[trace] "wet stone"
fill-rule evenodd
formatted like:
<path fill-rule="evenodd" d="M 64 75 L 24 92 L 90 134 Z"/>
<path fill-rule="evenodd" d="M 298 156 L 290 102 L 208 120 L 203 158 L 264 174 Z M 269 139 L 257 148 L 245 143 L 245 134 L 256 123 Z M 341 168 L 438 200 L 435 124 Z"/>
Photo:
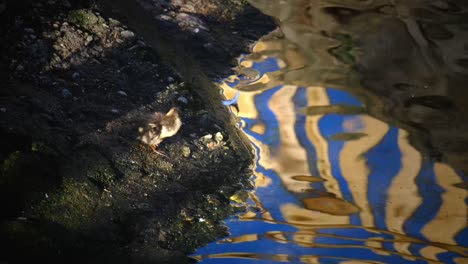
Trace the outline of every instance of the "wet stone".
<path fill-rule="evenodd" d="M 182 146 L 181 153 L 182 151 L 182 156 L 184 156 L 186 158 L 190 157 L 191 151 L 189 147 L 185 146 L 183 148 Z"/>
<path fill-rule="evenodd" d="M 121 25 L 119 24 L 121 23 L 117 20 L 112 18 L 109 18 L 109 23 L 108 23 L 110 27 L 113 27 Z"/>
<path fill-rule="evenodd" d="M 188 104 L 188 99 L 185 97 L 182 96 L 178 98 L 177 101 L 183 104 Z"/>
<path fill-rule="evenodd" d="M 120 33 L 123 38 L 127 38 L 127 39 L 135 37 L 135 35 L 132 31 L 126 30 L 125 30 Z"/>
<path fill-rule="evenodd" d="M 73 96 L 71 92 L 67 89 L 63 89 L 61 93 L 63 98 L 68 99 L 72 97 Z"/>
<path fill-rule="evenodd" d="M 221 132 L 217 132 L 215 135 L 215 141 L 218 143 L 222 141 L 223 141 L 223 134 L 222 136 Z"/>
<path fill-rule="evenodd" d="M 123 91 L 119 91 L 116 93 L 122 96 L 127 96 L 127 93 Z"/>

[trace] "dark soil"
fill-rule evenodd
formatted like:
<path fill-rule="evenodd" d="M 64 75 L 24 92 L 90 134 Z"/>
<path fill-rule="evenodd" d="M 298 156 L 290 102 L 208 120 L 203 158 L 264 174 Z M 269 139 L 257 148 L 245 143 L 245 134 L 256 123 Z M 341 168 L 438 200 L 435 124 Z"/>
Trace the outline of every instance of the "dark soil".
<path fill-rule="evenodd" d="M 229 206 L 229 197 L 242 188 L 248 188 L 252 155 L 250 148 L 234 126 L 235 121 L 220 102 L 221 98 L 206 76 L 220 76 L 230 71 L 230 63 L 256 39 L 274 27 L 270 19 L 255 20 L 258 25 L 231 39 L 232 31 L 247 27 L 249 17 L 261 15 L 243 3 L 229 1 L 208 1 L 213 4 L 200 10 L 197 21 L 210 29 L 202 36 L 187 33 L 187 26 L 171 25 L 170 18 L 153 29 L 162 32 L 160 36 L 151 35 L 153 28 L 131 20 L 124 23 L 110 17 L 122 10 L 117 4 L 109 6 L 83 1 L 0 1 L 0 81 L 0 201 L 3 207 L 0 222 L 1 262 L 16 263 L 35 261 L 78 263 L 184 263 L 190 260 L 185 256 L 197 247 L 228 233 L 220 222 L 238 209 Z M 134 123 L 141 115 L 155 111 L 164 112 L 174 106 L 181 108 L 183 125 L 178 134 L 162 142 L 158 149 L 169 157 L 156 154 L 136 141 Z M 189 5 L 177 5 L 178 1 L 172 1 L 169 6 L 153 5 L 150 12 L 169 12 L 172 17 L 187 17 Z M 219 4 L 228 2 L 238 9 L 231 8 L 232 12 L 220 12 Z M 193 50 L 193 56 L 180 52 L 180 48 Z M 176 40 L 175 48 L 163 50 Z M 125 1 L 142 7 L 141 3 Z"/>

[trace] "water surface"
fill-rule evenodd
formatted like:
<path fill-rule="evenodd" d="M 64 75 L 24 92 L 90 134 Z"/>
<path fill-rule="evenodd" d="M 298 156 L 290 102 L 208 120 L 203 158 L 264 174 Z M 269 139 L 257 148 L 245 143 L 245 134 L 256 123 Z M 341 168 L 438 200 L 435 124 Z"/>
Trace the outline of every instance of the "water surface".
<path fill-rule="evenodd" d="M 226 97 L 231 98 L 240 90 L 239 109 L 231 108 L 239 116 L 241 126 L 253 144 L 257 155 L 253 178 L 256 188 L 243 200 L 241 194 L 232 198 L 233 202 L 247 208 L 247 212 L 225 220 L 231 235 L 199 249 L 191 256 L 206 263 L 468 263 L 467 180 L 462 171 L 466 152 L 457 150 L 454 141 L 462 145 L 465 138 L 463 121 L 464 106 L 457 101 L 455 84 L 464 78 L 467 70 L 462 61 L 468 45 L 460 41 L 468 32 L 463 16 L 468 6 L 461 1 L 307 1 L 256 1 L 250 1 L 264 12 L 277 18 L 281 25 L 281 32 L 272 33 L 254 46 L 251 54 L 247 54 L 239 60 L 238 74 L 225 79 L 221 84 Z M 445 145 L 439 142 L 451 135 Z"/>

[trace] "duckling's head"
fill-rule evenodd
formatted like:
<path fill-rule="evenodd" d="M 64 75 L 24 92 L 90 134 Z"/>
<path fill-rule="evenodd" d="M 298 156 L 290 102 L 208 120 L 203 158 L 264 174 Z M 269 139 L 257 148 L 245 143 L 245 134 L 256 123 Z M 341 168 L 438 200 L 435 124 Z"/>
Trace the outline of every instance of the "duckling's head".
<path fill-rule="evenodd" d="M 157 146 L 162 140 L 160 136 L 162 127 L 160 123 L 159 125 L 158 122 L 153 122 L 158 120 L 156 120 L 149 122 L 144 126 L 140 126 L 138 129 L 138 133 L 139 135 L 137 139 L 141 141 L 141 142 L 145 144 Z"/>

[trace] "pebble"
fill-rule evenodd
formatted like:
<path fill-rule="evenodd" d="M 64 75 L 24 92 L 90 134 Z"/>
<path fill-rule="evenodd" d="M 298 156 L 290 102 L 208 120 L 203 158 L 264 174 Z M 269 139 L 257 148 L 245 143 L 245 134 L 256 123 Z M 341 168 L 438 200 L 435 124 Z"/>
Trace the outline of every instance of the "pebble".
<path fill-rule="evenodd" d="M 215 135 L 215 139 L 217 143 L 221 142 L 223 139 L 223 134 L 222 136 L 221 132 L 217 132 Z"/>
<path fill-rule="evenodd" d="M 71 98 L 73 95 L 72 94 L 69 90 L 65 88 L 65 89 L 62 90 L 62 97 L 66 99 Z"/>
<path fill-rule="evenodd" d="M 17 72 L 18 71 L 23 71 L 24 70 L 24 66 L 20 64 L 16 67 Z"/>
<path fill-rule="evenodd" d="M 174 82 L 174 78 L 170 76 L 170 77 L 167 78 L 167 81 L 171 83 Z"/>
<path fill-rule="evenodd" d="M 111 112 L 115 114 L 118 114 L 119 112 L 119 110 L 115 109 L 111 109 Z"/>
<path fill-rule="evenodd" d="M 34 29 L 30 28 L 24 28 L 24 31 L 28 33 L 34 33 Z"/>
<path fill-rule="evenodd" d="M 118 20 L 111 18 L 109 18 L 109 20 L 108 24 L 112 27 L 114 27 L 120 25 L 120 22 Z"/>
<path fill-rule="evenodd" d="M 160 15 L 156 16 L 156 19 L 161 20 L 167 21 L 172 20 L 172 17 L 167 15 L 161 14 L 163 15 Z"/>
<path fill-rule="evenodd" d="M 78 72 L 74 72 L 72 75 L 72 77 L 73 79 L 77 79 L 80 75 Z"/>
<path fill-rule="evenodd" d="M 136 35 L 131 31 L 127 30 L 125 30 L 120 33 L 123 38 L 132 38 Z"/>
<path fill-rule="evenodd" d="M 123 96 L 127 96 L 127 92 L 126 94 L 125 92 L 120 90 L 121 91 L 119 91 L 116 93 Z"/>
<path fill-rule="evenodd" d="M 212 135 L 210 134 L 208 134 L 202 137 L 204 139 L 212 139 Z"/>
<path fill-rule="evenodd" d="M 145 47 L 146 45 L 144 42 L 139 40 L 140 41 L 137 41 L 135 45 L 134 45 L 128 49 L 130 51 L 140 47 Z"/>
<path fill-rule="evenodd" d="M 0 112 L 6 113 L 5 112 L 7 111 L 6 108 L 2 107 L 1 109 L 0 107 Z"/>
<path fill-rule="evenodd" d="M 190 156 L 191 152 L 190 148 L 186 146 L 185 146 L 183 147 L 182 148 L 182 155 L 186 158 L 188 158 Z"/>
<path fill-rule="evenodd" d="M 180 96 L 182 97 L 177 98 L 177 101 L 183 104 L 188 104 L 188 99 L 186 97 Z"/>

